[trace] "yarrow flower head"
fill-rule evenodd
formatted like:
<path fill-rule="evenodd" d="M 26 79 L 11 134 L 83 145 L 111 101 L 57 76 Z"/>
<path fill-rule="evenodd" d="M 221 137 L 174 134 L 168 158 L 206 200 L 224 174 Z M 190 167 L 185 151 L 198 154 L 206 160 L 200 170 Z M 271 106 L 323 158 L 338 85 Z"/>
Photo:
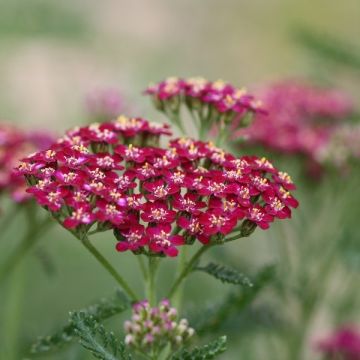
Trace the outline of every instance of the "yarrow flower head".
<path fill-rule="evenodd" d="M 114 118 L 119 114 L 125 112 L 127 109 L 125 105 L 125 100 L 123 96 L 120 91 L 114 88 L 97 88 L 90 92 L 86 95 L 85 102 L 86 110 L 91 121 L 100 121 L 98 122 L 108 121 Z"/>
<path fill-rule="evenodd" d="M 360 334 L 359 330 L 354 327 L 350 326 L 345 326 L 335 331 L 333 334 L 322 340 L 317 343 L 317 349 L 324 355 L 324 359 L 329 360 L 360 360 Z"/>
<path fill-rule="evenodd" d="M 224 132 L 231 123 L 235 123 L 239 126 L 247 125 L 246 115 L 259 112 L 264 112 L 261 103 L 257 100 L 243 88 L 237 88 L 232 85 L 221 80 L 213 82 L 200 77 L 183 79 L 183 78 L 171 77 L 154 85 L 150 85 L 145 91 L 145 94 L 150 95 L 156 108 L 166 114 L 179 128 L 183 130 L 183 125 L 179 117 L 179 112 L 182 105 L 186 106 L 199 130 L 200 139 L 202 139 L 213 126 L 216 130 Z"/>
<path fill-rule="evenodd" d="M 151 307 L 147 300 L 142 301 L 133 305 L 133 314 L 131 320 L 124 323 L 124 329 L 126 334 L 125 343 L 129 346 L 142 352 L 151 352 L 156 353 L 169 344 L 173 351 L 182 346 L 194 335 L 194 330 L 190 327 L 186 319 L 178 320 L 178 314 L 176 309 L 170 305 L 169 301 L 166 299 L 161 301 L 157 307 Z"/>
<path fill-rule="evenodd" d="M 353 107 L 351 101 L 345 94 L 337 90 L 318 87 L 305 82 L 295 81 L 285 81 L 265 87 L 259 94 L 268 112 L 266 116 L 260 113 L 256 114 L 253 123 L 248 128 L 239 130 L 233 137 L 234 140 L 245 137 L 248 141 L 244 144 L 261 145 L 271 150 L 289 154 L 298 154 L 305 157 L 311 164 L 319 164 L 320 154 L 327 145 L 335 131 L 342 125 L 343 121 L 353 113 Z"/>
<path fill-rule="evenodd" d="M 247 235 L 257 226 L 266 230 L 275 218 L 282 219 L 291 217 L 291 207 L 297 207 L 298 203 L 291 193 L 295 187 L 289 175 L 279 171 L 266 159 L 246 156 L 238 158 L 207 142 L 183 138 L 172 140 L 166 148 L 158 146 L 160 134 L 169 135 L 169 127 L 150 123 L 146 120 L 121 117 L 117 120 L 100 124 L 95 124 L 69 131 L 65 136 L 47 150 L 39 152 L 23 160 L 18 168 L 18 172 L 25 175 L 29 184 L 28 193 L 34 195 L 39 204 L 45 207 L 64 226 L 79 236 L 92 228 L 96 231 L 112 229 L 118 241 L 116 248 L 120 252 L 128 250 L 153 256 L 177 256 L 179 246 L 193 243 L 197 240 L 204 244 L 226 242 L 226 236 L 236 229 Z"/>
<path fill-rule="evenodd" d="M 50 135 L 38 132 L 25 132 L 13 126 L 5 124 L 0 124 L 0 193 L 8 193 L 15 202 L 20 203 L 25 202 L 30 199 L 31 195 L 26 192 L 26 183 L 24 177 L 13 169 L 18 166 L 19 159 L 33 152 L 48 148 L 54 140 Z"/>

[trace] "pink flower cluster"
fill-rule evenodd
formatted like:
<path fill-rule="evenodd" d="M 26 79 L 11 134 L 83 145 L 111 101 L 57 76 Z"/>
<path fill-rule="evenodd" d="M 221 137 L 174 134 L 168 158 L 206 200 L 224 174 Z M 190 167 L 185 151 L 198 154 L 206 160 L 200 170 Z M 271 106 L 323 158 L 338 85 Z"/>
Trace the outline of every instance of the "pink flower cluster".
<path fill-rule="evenodd" d="M 98 88 L 87 94 L 85 100 L 86 110 L 92 120 L 101 122 L 110 120 L 114 118 L 119 114 L 125 112 L 126 108 L 125 103 L 123 96 L 119 90 L 112 88 Z"/>
<path fill-rule="evenodd" d="M 251 126 L 236 133 L 235 139 L 240 136 L 248 138 L 250 143 L 262 145 L 270 149 L 286 153 L 295 153 L 304 155 L 312 161 L 316 161 L 318 151 L 328 142 L 331 135 L 343 119 L 350 115 L 353 110 L 351 102 L 343 93 L 336 90 L 321 88 L 303 82 L 291 81 L 286 81 L 269 86 L 262 91 L 262 98 L 269 115 L 257 114 Z"/>
<path fill-rule="evenodd" d="M 216 241 L 221 241 L 236 228 L 239 221 L 245 219 L 245 225 L 254 224 L 265 230 L 275 218 L 283 219 L 291 216 L 290 208 L 299 205 L 290 192 L 295 187 L 289 175 L 277 170 L 267 159 L 245 156 L 239 159 L 209 143 L 183 138 L 172 140 L 167 148 L 149 145 L 158 142 L 159 135 L 170 133 L 167 127 L 150 123 L 145 120 L 121 117 L 115 121 L 75 129 L 47 150 L 39 152 L 23 160 L 17 171 L 25 175 L 30 185 L 28 192 L 34 195 L 39 204 L 47 208 L 66 228 L 87 232 L 95 223 L 99 229 L 113 229 L 118 241 L 117 250 L 172 256 L 176 256 L 180 245 L 193 243 L 196 239 L 205 244 Z"/>
<path fill-rule="evenodd" d="M 177 322 L 178 317 L 177 310 L 170 306 L 170 302 L 166 299 L 161 301 L 158 307 L 151 307 L 148 301 L 145 300 L 133 305 L 133 313 L 131 321 L 126 321 L 124 324 L 125 334 L 126 332 L 125 343 L 142 351 L 149 351 L 155 347 L 161 349 L 170 343 L 173 349 L 181 346 L 193 336 L 194 330 L 190 328 L 186 319 L 182 319 Z"/>
<path fill-rule="evenodd" d="M 0 193 L 9 193 L 11 197 L 15 202 L 20 203 L 27 201 L 31 197 L 30 194 L 26 193 L 26 183 L 24 177 L 15 172 L 14 169 L 19 163 L 18 159 L 22 158 L 35 151 L 41 150 L 49 147 L 54 140 L 51 136 L 41 133 L 29 132 L 25 132 L 13 126 L 5 124 L 0 124 Z"/>
<path fill-rule="evenodd" d="M 318 350 L 322 352 L 327 360 L 360 360 L 360 332 L 353 327 L 347 326 L 339 329 L 334 333 L 327 338 L 319 342 L 317 345 Z"/>
<path fill-rule="evenodd" d="M 168 103 L 172 110 L 177 110 L 182 102 L 188 106 L 191 110 L 196 109 L 205 110 L 201 108 L 206 106 L 213 111 L 218 114 L 243 115 L 249 111 L 256 112 L 261 111 L 261 103 L 255 100 L 253 96 L 244 89 L 239 89 L 230 84 L 220 80 L 212 82 L 200 77 L 184 79 L 175 77 L 170 77 L 161 82 L 150 86 L 145 90 L 145 94 L 151 95 L 158 109 L 163 109 Z"/>

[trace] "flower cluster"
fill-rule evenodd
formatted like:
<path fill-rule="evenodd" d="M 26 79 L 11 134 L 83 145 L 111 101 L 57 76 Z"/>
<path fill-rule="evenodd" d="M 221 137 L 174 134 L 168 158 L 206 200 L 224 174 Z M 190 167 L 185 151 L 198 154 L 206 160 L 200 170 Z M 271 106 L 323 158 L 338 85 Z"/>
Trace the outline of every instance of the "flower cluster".
<path fill-rule="evenodd" d="M 112 88 L 98 88 L 87 94 L 85 100 L 86 110 L 90 119 L 101 122 L 110 120 L 116 117 L 117 115 L 126 111 L 125 101 L 122 95 L 119 90 Z"/>
<path fill-rule="evenodd" d="M 35 151 L 38 151 L 49 147 L 53 141 L 53 138 L 49 135 L 44 133 L 28 132 L 28 133 L 20 130 L 13 126 L 5 124 L 0 124 L 0 193 L 9 193 L 11 197 L 15 202 L 20 203 L 27 201 L 31 197 L 30 194 L 26 193 L 26 185 L 24 177 L 15 172 L 14 168 L 18 165 L 19 159 Z"/>
<path fill-rule="evenodd" d="M 291 217 L 290 207 L 297 207 L 297 201 L 290 193 L 295 187 L 289 175 L 277 170 L 267 159 L 247 156 L 237 158 L 210 143 L 183 138 L 172 140 L 167 148 L 149 145 L 158 142 L 159 135 L 168 133 L 168 127 L 153 124 L 141 119 L 130 119 L 121 117 L 117 120 L 107 123 L 91 125 L 68 132 L 66 136 L 47 150 L 35 154 L 23 160 L 17 171 L 25 175 L 30 185 L 28 192 L 34 195 L 39 204 L 47 208 L 63 225 L 79 234 L 96 225 L 98 230 L 113 229 L 118 242 L 116 250 L 155 255 L 177 256 L 179 245 L 192 244 L 196 239 L 205 244 L 225 241 L 225 236 L 236 230 L 250 231 L 256 225 L 265 230 L 275 218 L 282 219 Z"/>
<path fill-rule="evenodd" d="M 178 317 L 177 310 L 170 306 L 170 302 L 166 299 L 161 301 L 158 307 L 151 307 L 148 301 L 145 300 L 133 305 L 133 313 L 131 321 L 125 321 L 124 326 L 126 335 L 125 340 L 126 344 L 142 351 L 153 351 L 155 347 L 160 350 L 170 343 L 173 349 L 181 346 L 193 336 L 194 330 L 190 328 L 186 319 L 182 319 L 177 322 Z"/>
<path fill-rule="evenodd" d="M 245 125 L 245 115 L 249 113 L 263 112 L 260 102 L 254 99 L 254 97 L 243 88 L 239 89 L 230 84 L 220 80 L 212 82 L 200 77 L 184 79 L 174 77 L 170 77 L 163 81 L 148 87 L 144 93 L 152 97 L 155 107 L 166 114 L 181 128 L 180 120 L 176 118 L 182 104 L 187 107 L 196 122 L 195 125 L 204 130 L 208 130 L 213 126 L 218 129 L 230 124 L 236 123 L 240 126 Z"/>
<path fill-rule="evenodd" d="M 251 126 L 236 133 L 235 138 L 246 136 L 250 143 L 262 145 L 272 150 L 293 154 L 300 154 L 312 161 L 316 161 L 318 153 L 329 140 L 331 135 L 345 117 L 350 115 L 353 110 L 350 100 L 342 93 L 335 90 L 316 87 L 306 83 L 291 81 L 285 81 L 265 88 L 262 93 L 262 99 L 268 111 L 268 115 L 257 114 Z"/>
<path fill-rule="evenodd" d="M 317 345 L 318 350 L 322 352 L 327 360 L 360 360 L 360 332 L 356 329 L 347 325 L 346 327 L 341 328 L 327 338 L 319 342 Z"/>

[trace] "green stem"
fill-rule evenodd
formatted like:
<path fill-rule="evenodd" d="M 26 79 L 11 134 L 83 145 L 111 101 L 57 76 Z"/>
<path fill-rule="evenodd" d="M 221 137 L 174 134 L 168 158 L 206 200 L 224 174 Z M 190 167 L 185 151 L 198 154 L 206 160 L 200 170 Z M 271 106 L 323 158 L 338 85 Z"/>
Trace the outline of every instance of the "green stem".
<path fill-rule="evenodd" d="M 11 255 L 7 259 L 0 269 L 0 283 L 11 273 L 22 260 L 25 256 L 32 248 L 36 242 L 40 239 L 40 233 L 45 230 L 52 224 L 52 218 L 47 218 L 39 223 L 30 223 L 27 231 L 24 236 L 19 245 Z"/>
<path fill-rule="evenodd" d="M 159 261 L 159 259 L 155 257 L 150 257 L 148 258 L 149 264 L 148 262 L 149 268 L 148 273 L 147 284 L 147 288 L 146 295 L 149 302 L 152 307 L 157 305 L 156 304 L 156 300 L 157 302 L 156 295 L 155 283 L 156 277 L 156 272 L 158 267 Z"/>
<path fill-rule="evenodd" d="M 143 276 L 144 280 L 147 280 L 148 276 L 148 274 L 145 264 L 143 260 L 142 255 L 137 255 L 136 257 L 138 260 L 139 266 L 141 270 L 141 272 Z"/>
<path fill-rule="evenodd" d="M 178 276 L 175 282 L 170 290 L 168 297 L 170 300 L 175 295 L 179 287 L 187 276 L 192 270 L 197 261 L 198 261 L 205 251 L 206 251 L 214 245 L 211 244 L 209 245 L 205 245 L 200 248 L 193 256 Z"/>
<path fill-rule="evenodd" d="M 240 234 L 233 236 L 234 237 L 225 238 L 225 242 L 230 242 L 244 237 L 244 235 L 240 233 Z"/>
<path fill-rule="evenodd" d="M 179 258 L 177 273 L 177 277 L 178 275 L 179 277 L 184 270 L 186 266 L 187 253 L 187 249 L 186 246 L 183 246 L 180 253 Z M 180 312 L 182 301 L 184 289 L 184 284 L 180 284 L 175 295 L 174 296 L 173 304 L 176 309 Z"/>
<path fill-rule="evenodd" d="M 138 299 L 134 292 L 123 278 L 108 261 L 91 243 L 86 235 L 81 239 L 80 239 L 82 243 L 85 247 L 98 261 L 107 271 L 117 282 L 122 288 L 130 297 L 133 301 L 137 301 Z"/>

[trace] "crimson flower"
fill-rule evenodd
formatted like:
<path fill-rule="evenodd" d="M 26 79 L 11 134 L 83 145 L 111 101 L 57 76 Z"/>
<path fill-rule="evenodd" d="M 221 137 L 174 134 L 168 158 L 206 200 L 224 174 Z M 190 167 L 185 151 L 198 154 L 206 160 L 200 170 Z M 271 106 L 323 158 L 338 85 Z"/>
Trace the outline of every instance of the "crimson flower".
<path fill-rule="evenodd" d="M 205 245 L 214 242 L 223 242 L 228 234 L 241 227 L 243 221 L 251 222 L 266 230 L 274 218 L 281 219 L 291 216 L 291 207 L 297 207 L 298 203 L 290 192 L 294 186 L 287 174 L 278 171 L 268 160 L 251 157 L 237 158 L 208 142 L 197 141 L 187 138 L 173 139 L 167 147 L 157 146 L 161 131 L 149 133 L 149 129 L 156 128 L 145 120 L 129 120 L 127 127 L 123 116 L 120 120 L 72 130 L 48 149 L 32 155 L 22 161 L 17 171 L 25 175 L 29 184 L 28 192 L 64 226 L 79 236 L 89 231 L 112 229 L 118 242 L 115 248 L 120 252 L 128 250 L 153 256 L 177 256 L 179 246 L 197 241 Z M 163 133 L 168 133 L 165 125 Z"/>

